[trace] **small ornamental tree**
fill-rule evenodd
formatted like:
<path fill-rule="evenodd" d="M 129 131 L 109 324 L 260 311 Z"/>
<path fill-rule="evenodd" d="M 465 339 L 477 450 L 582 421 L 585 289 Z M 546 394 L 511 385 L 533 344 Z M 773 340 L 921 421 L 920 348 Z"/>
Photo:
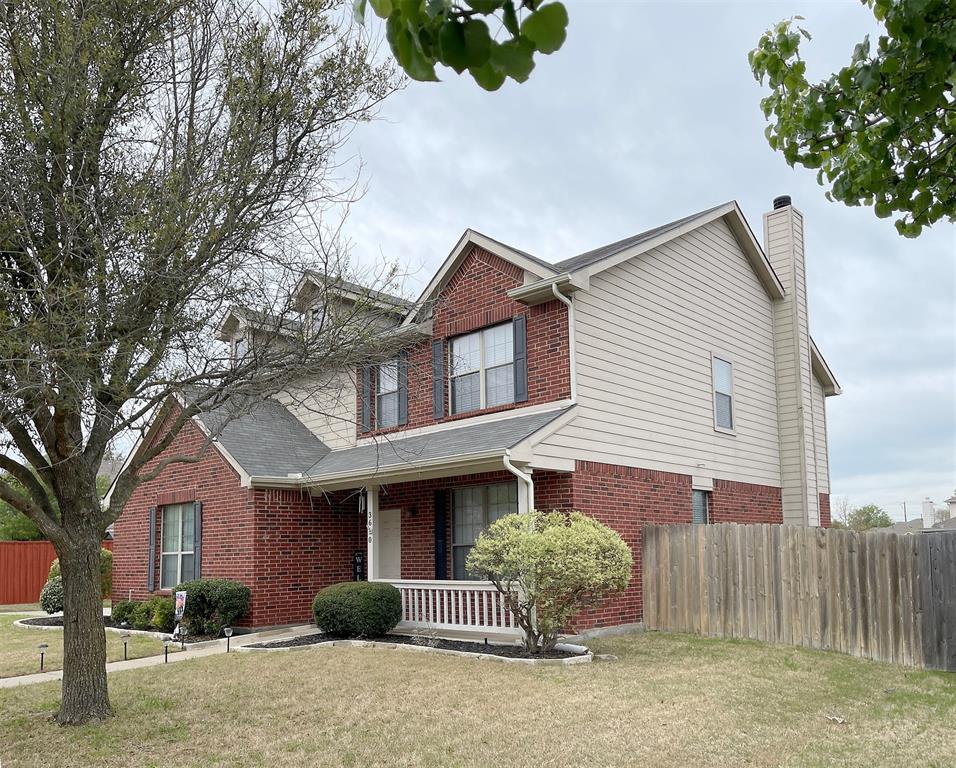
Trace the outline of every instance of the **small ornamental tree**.
<path fill-rule="evenodd" d="M 528 514 L 511 514 L 498 519 L 478 539 L 467 560 L 467 567 L 472 574 L 490 580 L 502 595 L 506 605 L 525 634 L 525 645 L 530 654 L 553 650 L 560 634 L 576 613 L 608 595 L 625 590 L 630 580 L 632 561 L 630 549 L 617 532 L 580 512 L 563 513 L 534 511 Z"/>

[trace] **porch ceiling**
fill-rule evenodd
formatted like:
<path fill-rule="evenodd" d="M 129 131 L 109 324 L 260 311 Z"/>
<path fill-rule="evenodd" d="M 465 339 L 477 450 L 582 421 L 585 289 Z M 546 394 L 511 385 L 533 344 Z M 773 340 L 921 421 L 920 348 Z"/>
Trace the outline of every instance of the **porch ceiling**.
<path fill-rule="evenodd" d="M 567 412 L 566 408 L 440 430 L 401 439 L 390 439 L 386 435 L 372 443 L 329 453 L 316 463 L 302 478 L 303 484 L 330 490 L 357 486 L 369 482 L 396 482 L 484 471 L 501 468 L 503 455 Z M 515 455 L 514 460 L 525 461 L 531 458 Z"/>

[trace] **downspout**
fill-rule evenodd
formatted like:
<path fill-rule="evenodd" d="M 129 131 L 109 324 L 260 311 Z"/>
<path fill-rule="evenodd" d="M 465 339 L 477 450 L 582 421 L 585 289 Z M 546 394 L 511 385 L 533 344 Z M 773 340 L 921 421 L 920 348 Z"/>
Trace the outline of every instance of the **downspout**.
<path fill-rule="evenodd" d="M 567 306 L 568 322 L 569 357 L 571 402 L 575 404 L 577 400 L 576 373 L 576 367 L 574 311 L 573 302 L 558 290 L 556 283 L 552 283 L 552 292 L 556 298 Z"/>
<path fill-rule="evenodd" d="M 534 510 L 534 484 L 531 475 L 524 472 L 513 465 L 510 458 L 511 453 L 510 449 L 506 449 L 503 458 L 504 467 L 524 484 L 526 492 L 526 505 L 529 512 Z"/>

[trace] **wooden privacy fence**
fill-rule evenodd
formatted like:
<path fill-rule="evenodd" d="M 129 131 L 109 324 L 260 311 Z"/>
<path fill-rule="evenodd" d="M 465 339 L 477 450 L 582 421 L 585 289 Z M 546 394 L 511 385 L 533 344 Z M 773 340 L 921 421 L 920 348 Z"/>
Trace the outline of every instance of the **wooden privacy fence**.
<path fill-rule="evenodd" d="M 40 592 L 46 581 L 51 565 L 57 554 L 49 541 L 0 541 L 0 605 L 34 603 L 38 601 Z M 112 541 L 104 541 L 101 546 L 112 550 Z"/>
<path fill-rule="evenodd" d="M 830 650 L 873 659 L 929 668 L 956 670 L 956 531 L 904 535 L 776 525 L 713 525 L 648 525 L 644 527 L 643 571 L 644 621 L 649 629 L 696 633 L 710 636 L 744 638 Z"/>

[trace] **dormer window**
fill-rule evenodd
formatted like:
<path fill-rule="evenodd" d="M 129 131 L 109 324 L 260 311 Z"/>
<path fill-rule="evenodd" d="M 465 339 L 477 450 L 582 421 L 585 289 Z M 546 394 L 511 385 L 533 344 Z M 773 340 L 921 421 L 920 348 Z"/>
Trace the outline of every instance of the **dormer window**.
<path fill-rule="evenodd" d="M 456 414 L 515 402 L 514 328 L 512 321 L 452 339 L 450 343 L 450 375 L 451 413 Z"/>
<path fill-rule="evenodd" d="M 310 328 L 313 333 L 317 333 L 322 330 L 326 319 L 326 309 L 324 303 L 319 303 L 311 307 L 309 319 Z"/>
<path fill-rule="evenodd" d="M 239 337 L 233 340 L 232 358 L 235 363 L 242 362 L 248 353 L 249 350 L 247 341 L 245 337 Z"/>
<path fill-rule="evenodd" d="M 399 409 L 399 386 L 398 359 L 389 361 L 378 366 L 376 380 L 376 427 L 380 429 L 398 425 Z"/>

